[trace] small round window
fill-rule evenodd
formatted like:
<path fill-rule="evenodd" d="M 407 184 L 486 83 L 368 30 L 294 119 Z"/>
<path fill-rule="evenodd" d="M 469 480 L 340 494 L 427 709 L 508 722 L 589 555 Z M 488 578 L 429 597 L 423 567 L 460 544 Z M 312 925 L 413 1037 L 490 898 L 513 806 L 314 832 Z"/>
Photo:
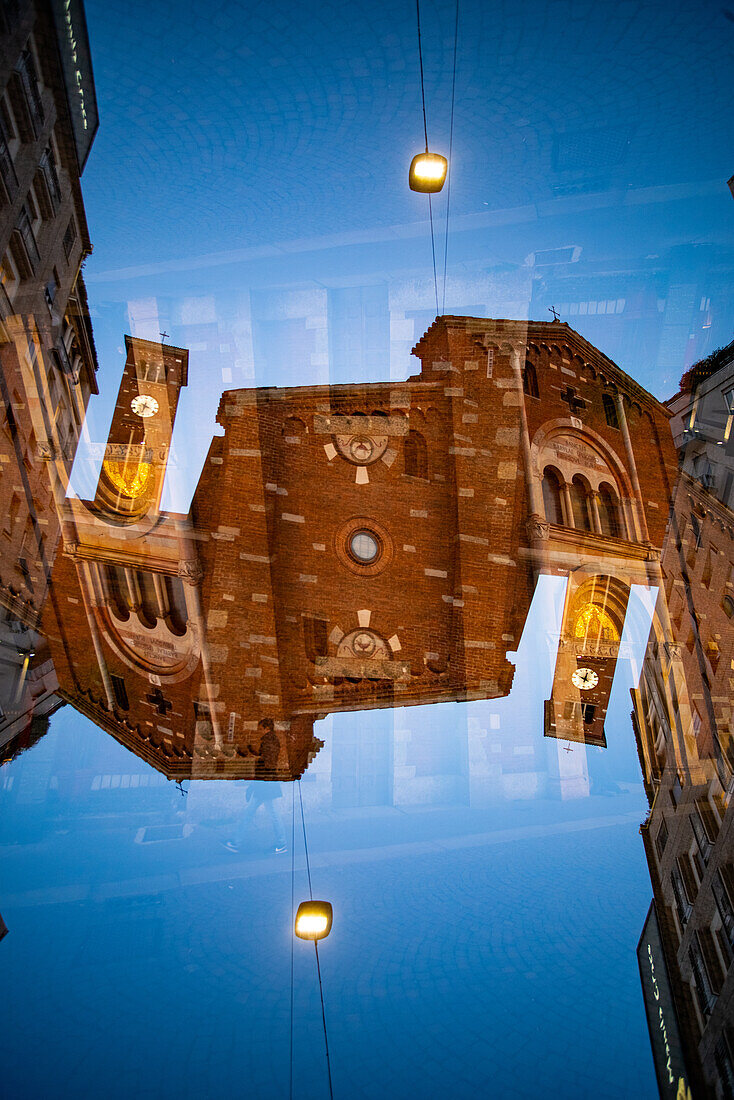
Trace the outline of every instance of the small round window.
<path fill-rule="evenodd" d="M 354 532 L 351 536 L 349 546 L 352 555 L 359 563 L 369 564 L 374 563 L 380 553 L 380 545 L 376 536 L 363 528 Z"/>

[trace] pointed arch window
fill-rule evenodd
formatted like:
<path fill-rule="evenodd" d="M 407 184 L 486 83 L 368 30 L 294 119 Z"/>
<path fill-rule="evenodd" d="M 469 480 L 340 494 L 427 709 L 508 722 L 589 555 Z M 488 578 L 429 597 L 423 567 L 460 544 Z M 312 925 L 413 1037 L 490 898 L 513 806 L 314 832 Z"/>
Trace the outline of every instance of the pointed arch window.
<path fill-rule="evenodd" d="M 539 398 L 539 391 L 536 368 L 530 361 L 526 360 L 523 372 L 523 390 L 526 395 L 535 398 Z"/>
<path fill-rule="evenodd" d="M 559 474 L 551 467 L 546 467 L 543 472 L 542 491 L 546 520 L 550 523 L 561 526 L 564 522 L 561 493 L 561 484 Z"/>
<path fill-rule="evenodd" d="M 418 431 L 410 430 L 405 438 L 403 447 L 404 457 L 404 474 L 423 479 L 428 479 L 428 462 L 426 441 Z"/>
<path fill-rule="evenodd" d="M 619 426 L 616 404 L 612 396 L 605 393 L 602 397 L 603 406 L 607 425 L 618 430 Z"/>

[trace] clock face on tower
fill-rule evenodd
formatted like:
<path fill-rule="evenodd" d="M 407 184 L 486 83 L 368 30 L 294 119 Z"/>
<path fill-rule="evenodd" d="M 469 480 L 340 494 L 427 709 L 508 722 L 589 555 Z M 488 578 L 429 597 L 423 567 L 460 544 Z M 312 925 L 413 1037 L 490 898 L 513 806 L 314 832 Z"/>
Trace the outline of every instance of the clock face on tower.
<path fill-rule="evenodd" d="M 153 397 L 149 395 L 137 395 L 131 402 L 131 408 L 134 413 L 142 418 L 146 418 L 154 415 L 158 412 L 159 406 L 157 400 Z"/>
<path fill-rule="evenodd" d="M 599 677 L 594 670 L 587 668 L 578 668 L 572 675 L 572 682 L 579 690 L 588 690 L 596 687 L 599 681 Z"/>

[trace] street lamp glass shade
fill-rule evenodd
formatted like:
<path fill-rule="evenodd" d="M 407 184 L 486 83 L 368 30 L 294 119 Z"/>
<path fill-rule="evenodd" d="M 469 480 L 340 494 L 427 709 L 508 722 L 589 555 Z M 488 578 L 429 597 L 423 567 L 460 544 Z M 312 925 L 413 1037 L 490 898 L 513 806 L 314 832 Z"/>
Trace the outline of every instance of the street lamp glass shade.
<path fill-rule="evenodd" d="M 416 155 L 412 160 L 409 175 L 409 185 L 412 190 L 424 193 L 436 193 L 441 191 L 446 178 L 448 163 L 446 158 L 439 154 L 425 152 Z"/>
<path fill-rule="evenodd" d="M 312 900 L 303 902 L 299 905 L 295 922 L 295 933 L 299 938 L 309 940 L 318 940 L 327 937 L 331 930 L 333 915 L 333 909 L 331 903 L 323 901 Z"/>

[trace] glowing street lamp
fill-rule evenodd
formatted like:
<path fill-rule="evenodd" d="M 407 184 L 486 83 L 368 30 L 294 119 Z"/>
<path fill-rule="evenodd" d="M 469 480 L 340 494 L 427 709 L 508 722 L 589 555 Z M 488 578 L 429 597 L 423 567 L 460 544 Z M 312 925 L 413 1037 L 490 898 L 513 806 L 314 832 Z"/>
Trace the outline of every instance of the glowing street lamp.
<path fill-rule="evenodd" d="M 333 917 L 333 909 L 331 903 L 317 900 L 309 900 L 301 903 L 298 908 L 295 923 L 295 935 L 302 939 L 317 941 L 328 936 L 331 930 Z"/>
<path fill-rule="evenodd" d="M 441 192 L 447 174 L 448 162 L 446 158 L 439 154 L 431 153 L 427 151 L 416 155 L 411 162 L 409 174 L 409 186 L 413 191 L 431 194 Z"/>

